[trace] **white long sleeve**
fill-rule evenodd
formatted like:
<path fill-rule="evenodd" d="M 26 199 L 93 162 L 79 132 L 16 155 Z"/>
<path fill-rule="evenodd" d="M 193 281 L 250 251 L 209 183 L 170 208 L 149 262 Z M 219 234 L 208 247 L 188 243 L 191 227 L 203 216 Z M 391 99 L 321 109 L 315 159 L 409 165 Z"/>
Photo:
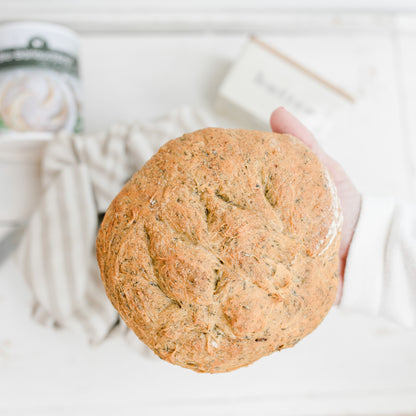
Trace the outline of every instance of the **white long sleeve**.
<path fill-rule="evenodd" d="M 344 286 L 340 306 L 372 315 L 379 315 L 397 322 L 405 326 L 416 328 L 416 204 L 405 203 L 387 199 L 363 197 L 360 216 L 349 251 L 344 277 Z"/>

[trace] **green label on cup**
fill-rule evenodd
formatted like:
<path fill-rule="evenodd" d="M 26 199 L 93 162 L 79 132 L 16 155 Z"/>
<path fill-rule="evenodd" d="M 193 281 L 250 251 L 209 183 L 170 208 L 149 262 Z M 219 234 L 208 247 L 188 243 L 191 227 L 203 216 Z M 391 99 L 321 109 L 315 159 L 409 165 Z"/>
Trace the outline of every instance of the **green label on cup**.
<path fill-rule="evenodd" d="M 77 58 L 65 52 L 49 49 L 48 45 L 45 39 L 39 36 L 31 37 L 27 47 L 6 49 L 0 51 L 0 69 L 7 69 L 25 66 L 32 66 L 51 69 L 60 72 L 71 74 L 77 77 L 78 75 L 78 63 Z"/>

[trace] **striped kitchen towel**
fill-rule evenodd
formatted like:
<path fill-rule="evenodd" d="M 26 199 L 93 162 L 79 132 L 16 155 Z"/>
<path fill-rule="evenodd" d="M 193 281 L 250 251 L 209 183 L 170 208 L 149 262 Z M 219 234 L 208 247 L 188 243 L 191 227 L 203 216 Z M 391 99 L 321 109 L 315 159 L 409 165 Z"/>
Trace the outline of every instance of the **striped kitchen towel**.
<path fill-rule="evenodd" d="M 45 152 L 42 165 L 42 182 L 44 193 L 38 206 L 31 218 L 17 252 L 17 259 L 33 296 L 33 315 L 40 322 L 47 325 L 78 329 L 85 333 L 91 342 L 101 342 L 118 321 L 118 316 L 104 292 L 95 255 L 95 241 L 99 223 L 99 214 L 104 213 L 112 200 L 135 171 L 139 169 L 158 149 L 167 140 L 210 125 L 207 116 L 200 111 L 182 108 L 150 123 L 139 123 L 131 125 L 117 124 L 104 133 L 95 135 L 74 135 L 62 133 L 49 143 Z"/>

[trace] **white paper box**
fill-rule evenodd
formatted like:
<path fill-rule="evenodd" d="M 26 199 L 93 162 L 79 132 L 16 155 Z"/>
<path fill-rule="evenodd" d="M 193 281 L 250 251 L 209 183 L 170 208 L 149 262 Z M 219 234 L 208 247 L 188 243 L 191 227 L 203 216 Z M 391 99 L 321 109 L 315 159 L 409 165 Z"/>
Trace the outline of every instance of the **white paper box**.
<path fill-rule="evenodd" d="M 265 130 L 270 130 L 269 121 L 272 111 L 281 105 L 294 114 L 307 126 L 317 134 L 323 133 L 332 123 L 337 116 L 351 106 L 354 101 L 352 96 L 292 60 L 256 38 L 252 38 L 231 68 L 219 89 L 216 106 L 217 110 L 228 116 L 237 117 L 242 120 L 249 120 L 254 127 Z"/>

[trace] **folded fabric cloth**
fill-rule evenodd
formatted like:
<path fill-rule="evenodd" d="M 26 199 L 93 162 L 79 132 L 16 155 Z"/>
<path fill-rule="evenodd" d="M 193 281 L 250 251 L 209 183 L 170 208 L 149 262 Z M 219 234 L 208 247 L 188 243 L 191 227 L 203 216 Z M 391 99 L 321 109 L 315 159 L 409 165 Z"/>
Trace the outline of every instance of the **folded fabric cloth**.
<path fill-rule="evenodd" d="M 150 123 L 117 124 L 104 133 L 95 135 L 74 135 L 62 133 L 49 143 L 44 154 L 41 177 L 44 193 L 38 206 L 30 220 L 17 252 L 17 259 L 33 296 L 33 316 L 43 324 L 78 329 L 84 332 L 93 343 L 102 341 L 120 318 L 107 298 L 101 281 L 95 254 L 95 241 L 98 228 L 98 215 L 105 212 L 109 204 L 125 183 L 166 141 L 191 131 L 211 125 L 206 114 L 186 108 L 182 108 Z"/>

